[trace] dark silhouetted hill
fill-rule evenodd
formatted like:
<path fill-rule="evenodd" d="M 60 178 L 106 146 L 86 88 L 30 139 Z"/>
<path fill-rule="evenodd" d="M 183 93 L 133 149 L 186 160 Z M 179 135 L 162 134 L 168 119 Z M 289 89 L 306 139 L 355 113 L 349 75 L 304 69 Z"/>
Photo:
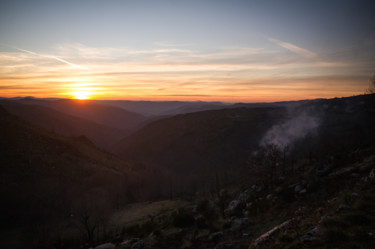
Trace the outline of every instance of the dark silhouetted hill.
<path fill-rule="evenodd" d="M 270 108 L 241 108 L 237 109 L 226 109 L 191 113 L 178 115 L 162 119 L 149 124 L 145 127 L 129 137 L 122 140 L 114 147 L 114 152 L 123 158 L 146 164 L 157 165 L 171 169 L 187 173 L 192 173 L 204 168 L 213 170 L 224 167 L 229 168 L 244 162 L 249 153 L 256 148 L 262 135 L 272 124 L 276 109 Z"/>
<path fill-rule="evenodd" d="M 147 119 L 145 117 L 137 113 L 128 111 L 122 108 L 110 105 L 105 104 L 101 104 L 95 101 L 89 100 L 77 100 L 67 99 L 51 100 L 33 99 L 28 98 L 24 99 L 17 100 L 18 102 L 26 104 L 31 104 L 42 105 L 56 110 L 70 115 L 86 119 L 94 122 L 100 124 L 122 130 L 129 130 L 137 128 L 141 124 Z"/>
<path fill-rule="evenodd" d="M 374 95 L 361 95 L 356 97 L 283 103 L 282 107 L 247 107 L 198 112 L 178 115 L 161 119 L 151 123 L 129 137 L 122 140 L 114 147 L 113 151 L 122 158 L 153 167 L 161 167 L 171 169 L 175 171 L 189 173 L 198 172 L 202 169 L 216 170 L 220 168 L 230 169 L 244 164 L 250 155 L 263 144 L 270 143 L 275 143 L 288 153 L 294 152 L 302 156 L 309 154 L 319 155 L 347 151 L 368 146 L 374 141 L 375 130 L 373 128 L 375 124 Z"/>
<path fill-rule="evenodd" d="M 180 101 L 140 101 L 118 100 L 113 101 L 96 101 L 96 102 L 104 104 L 117 106 L 146 116 L 160 116 L 181 114 L 190 112 L 194 112 L 208 110 L 221 109 L 229 105 L 218 102 L 204 102 L 198 101 L 194 102 Z"/>
<path fill-rule="evenodd" d="M 76 117 L 47 107 L 42 105 L 36 105 L 22 104 L 17 102 L 5 101 L 0 101 L 0 104 L 9 112 L 15 115 L 21 119 L 31 123 L 45 128 L 56 133 L 68 136 L 78 136 L 83 135 L 87 137 L 99 147 L 105 149 L 109 149 L 114 143 L 117 140 L 128 135 L 131 131 L 111 127 L 91 121 L 87 119 Z"/>
<path fill-rule="evenodd" d="M 0 165 L 1 169 L 0 176 L 1 209 L 0 207 L 1 231 L 0 236 L 5 246 L 7 242 L 12 243 L 8 248 L 17 248 L 26 241 L 33 241 L 37 235 L 37 228 L 46 227 L 54 223 L 58 225 L 61 220 L 67 220 L 72 214 L 78 215 L 86 209 L 91 207 L 97 210 L 104 210 L 113 206 L 120 196 L 124 196 L 126 179 L 132 175 L 128 165 L 121 160 L 109 154 L 97 149 L 86 137 L 68 138 L 50 132 L 22 121 L 7 112 L 0 106 Z"/>

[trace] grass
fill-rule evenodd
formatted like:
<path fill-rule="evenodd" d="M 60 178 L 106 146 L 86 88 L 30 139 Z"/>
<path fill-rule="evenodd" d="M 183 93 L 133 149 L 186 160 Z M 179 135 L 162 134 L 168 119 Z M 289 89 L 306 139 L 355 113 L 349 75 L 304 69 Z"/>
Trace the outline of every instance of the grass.
<path fill-rule="evenodd" d="M 120 227 L 129 226 L 138 223 L 144 222 L 150 218 L 150 216 L 156 216 L 161 215 L 164 213 L 168 213 L 174 210 L 184 206 L 189 203 L 179 200 L 162 200 L 164 201 L 151 202 L 151 203 L 147 202 L 137 203 L 131 204 L 126 207 L 118 212 L 114 213 L 110 219 L 110 224 L 117 226 L 122 226 Z"/>

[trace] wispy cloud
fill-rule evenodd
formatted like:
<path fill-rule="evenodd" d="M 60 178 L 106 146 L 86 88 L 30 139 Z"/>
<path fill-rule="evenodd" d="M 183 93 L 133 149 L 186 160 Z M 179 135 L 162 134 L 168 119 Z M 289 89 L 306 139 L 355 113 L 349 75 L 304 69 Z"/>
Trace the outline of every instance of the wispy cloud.
<path fill-rule="evenodd" d="M 27 50 L 12 46 L 10 46 L 10 47 L 22 52 L 37 56 L 46 58 L 53 59 L 71 66 L 75 68 L 85 70 L 89 70 L 89 68 L 75 64 L 61 58 L 57 57 L 53 55 L 40 54 L 32 51 Z"/>
<path fill-rule="evenodd" d="M 269 41 L 274 43 L 280 46 L 297 54 L 301 56 L 306 58 L 313 59 L 317 58 L 317 55 L 314 53 L 306 49 L 300 47 L 293 44 L 282 41 L 272 38 L 268 38 Z"/>
<path fill-rule="evenodd" d="M 65 96 L 74 89 L 86 89 L 101 98 L 108 96 L 112 98 L 155 98 L 160 95 L 160 99 L 195 99 L 241 101 L 262 101 L 298 99 L 302 97 L 307 98 L 351 95 L 355 92 L 359 92 L 367 86 L 367 81 L 363 79 L 363 74 L 354 74 L 352 79 L 347 77 L 350 73 L 358 72 L 363 68 L 363 64 L 353 65 L 347 61 L 341 62 L 325 58 L 324 62 L 315 53 L 291 44 L 272 39 L 281 47 L 280 49 L 240 47 L 213 48 L 209 51 L 189 48 L 167 47 L 153 47 L 141 50 L 124 47 L 92 47 L 77 43 L 57 45 L 51 54 L 43 54 L 19 48 L 14 48 L 18 52 L 0 52 L 0 83 L 3 95 L 11 96 L 23 94 L 28 88 L 33 95 L 44 95 L 49 92 L 49 96 Z M 301 56 L 292 56 L 282 48 L 286 48 Z M 362 88 L 361 80 L 365 81 Z"/>

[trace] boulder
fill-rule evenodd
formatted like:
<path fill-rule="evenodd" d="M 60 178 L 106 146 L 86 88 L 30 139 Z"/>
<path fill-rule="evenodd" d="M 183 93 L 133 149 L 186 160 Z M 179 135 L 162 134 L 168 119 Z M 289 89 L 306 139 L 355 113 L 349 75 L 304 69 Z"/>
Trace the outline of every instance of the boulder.
<path fill-rule="evenodd" d="M 360 195 L 357 193 L 353 192 L 351 195 L 351 200 L 353 200 L 351 201 L 356 200 L 360 198 Z"/>
<path fill-rule="evenodd" d="M 300 238 L 302 242 L 307 242 L 316 240 L 316 237 L 308 233 L 309 234 L 306 234 L 302 236 L 300 237 L 302 238 Z"/>
<path fill-rule="evenodd" d="M 134 239 L 129 239 L 124 241 L 119 244 L 119 247 L 122 249 L 131 249 L 133 244 L 135 244 L 138 240 L 139 242 L 139 238 L 132 238 Z"/>
<path fill-rule="evenodd" d="M 300 192 L 299 190 L 299 194 L 305 194 L 307 192 L 306 188 L 303 188 Z"/>
<path fill-rule="evenodd" d="M 307 242 L 316 240 L 316 236 L 315 235 L 321 231 L 321 226 L 319 225 L 317 226 L 309 232 L 308 233 L 304 235 L 300 238 L 302 242 Z"/>
<path fill-rule="evenodd" d="M 239 195 L 239 200 L 240 200 L 245 203 L 246 203 L 252 200 L 253 199 L 255 194 L 253 190 L 252 189 L 248 189 L 246 190 Z"/>
<path fill-rule="evenodd" d="M 262 191 L 262 187 L 258 185 L 254 184 L 255 185 L 252 185 L 251 189 L 256 192 L 258 193 Z"/>
<path fill-rule="evenodd" d="M 236 218 L 232 220 L 230 229 L 233 231 L 240 231 L 250 226 L 251 224 L 251 223 L 248 218 Z"/>
<path fill-rule="evenodd" d="M 240 194 L 238 199 L 245 203 L 246 203 L 252 200 L 258 193 L 262 191 L 262 187 L 261 187 L 258 185 L 255 184 L 250 187 L 252 188 L 247 189 L 243 192 Z"/>
<path fill-rule="evenodd" d="M 223 239 L 224 233 L 222 231 L 218 231 L 218 232 L 213 233 L 209 236 L 208 240 L 213 242 L 217 243 Z"/>
<path fill-rule="evenodd" d="M 299 192 L 303 190 L 303 187 L 302 186 L 298 184 L 298 185 L 295 186 L 294 191 L 299 193 Z"/>
<path fill-rule="evenodd" d="M 368 177 L 369 182 L 374 183 L 375 183 L 375 169 L 372 169 L 369 174 Z"/>
<path fill-rule="evenodd" d="M 229 204 L 227 210 L 226 208 L 225 213 L 228 215 L 232 215 L 236 213 L 237 212 L 241 211 L 244 205 L 242 201 L 238 200 L 232 200 Z"/>
<path fill-rule="evenodd" d="M 349 209 L 350 207 L 348 205 L 344 204 L 340 204 L 336 211 L 338 212 Z"/>
<path fill-rule="evenodd" d="M 136 242 L 132 245 L 131 249 L 143 249 L 145 245 L 145 244 L 143 240 L 140 240 Z"/>

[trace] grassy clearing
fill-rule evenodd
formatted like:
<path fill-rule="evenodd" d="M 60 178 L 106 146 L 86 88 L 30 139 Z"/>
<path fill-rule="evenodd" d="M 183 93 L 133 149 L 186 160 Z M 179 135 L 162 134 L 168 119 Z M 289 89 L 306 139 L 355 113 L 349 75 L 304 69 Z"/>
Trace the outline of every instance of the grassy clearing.
<path fill-rule="evenodd" d="M 187 205 L 189 203 L 181 200 L 161 200 L 163 201 L 150 202 L 146 202 L 130 204 L 120 211 L 114 213 L 110 219 L 110 224 L 116 226 L 120 226 L 124 227 L 128 226 L 148 220 L 151 217 L 153 217 L 168 213 L 174 210 Z"/>

